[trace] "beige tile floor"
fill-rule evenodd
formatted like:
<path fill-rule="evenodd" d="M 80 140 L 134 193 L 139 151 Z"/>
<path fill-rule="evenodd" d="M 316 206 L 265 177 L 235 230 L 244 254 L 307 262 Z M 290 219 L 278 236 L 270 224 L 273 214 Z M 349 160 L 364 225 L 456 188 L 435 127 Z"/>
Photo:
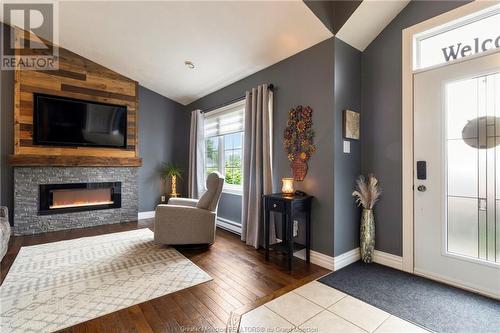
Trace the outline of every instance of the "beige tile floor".
<path fill-rule="evenodd" d="M 240 333 L 247 333 L 251 332 L 282 333 L 286 332 L 315 333 L 356 332 L 363 333 L 369 332 L 384 333 L 423 333 L 427 331 L 413 324 L 403 320 L 366 303 L 316 281 L 313 281 L 265 304 L 243 315 L 240 324 Z"/>

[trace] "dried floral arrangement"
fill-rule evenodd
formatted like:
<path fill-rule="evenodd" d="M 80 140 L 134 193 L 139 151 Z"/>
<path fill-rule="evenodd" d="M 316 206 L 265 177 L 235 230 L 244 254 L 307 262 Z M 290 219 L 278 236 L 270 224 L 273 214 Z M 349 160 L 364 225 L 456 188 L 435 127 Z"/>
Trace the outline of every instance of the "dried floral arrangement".
<path fill-rule="evenodd" d="M 297 107 L 289 111 L 287 125 L 284 132 L 284 147 L 288 157 L 294 178 L 295 180 L 302 181 L 307 173 L 307 161 L 316 151 L 316 147 L 313 142 L 314 136 L 315 134 L 312 128 L 312 108 L 308 106 L 297 106 Z"/>
<path fill-rule="evenodd" d="M 379 187 L 377 178 L 371 173 L 366 180 L 362 175 L 358 178 L 356 182 L 357 186 L 355 190 L 352 194 L 356 199 L 356 203 L 361 206 L 365 209 L 371 210 L 380 197 L 381 191 Z"/>

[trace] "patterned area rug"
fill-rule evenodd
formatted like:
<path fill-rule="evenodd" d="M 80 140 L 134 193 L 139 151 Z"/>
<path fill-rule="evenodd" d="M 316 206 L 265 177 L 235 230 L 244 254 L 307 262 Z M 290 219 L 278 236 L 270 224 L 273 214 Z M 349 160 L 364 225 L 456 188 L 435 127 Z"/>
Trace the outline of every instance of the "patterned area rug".
<path fill-rule="evenodd" d="M 136 230 L 26 247 L 21 249 L 0 289 L 0 331 L 4 333 L 11 332 L 50 332 L 70 326 L 164 295 L 211 280 L 210 276 L 173 248 L 159 246 L 153 243 L 153 233 L 148 229 Z"/>

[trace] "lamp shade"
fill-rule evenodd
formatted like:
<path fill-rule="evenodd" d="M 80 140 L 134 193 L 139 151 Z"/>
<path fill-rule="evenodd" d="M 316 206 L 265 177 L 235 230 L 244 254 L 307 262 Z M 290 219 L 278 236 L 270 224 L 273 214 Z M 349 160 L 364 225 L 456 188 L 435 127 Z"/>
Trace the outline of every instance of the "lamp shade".
<path fill-rule="evenodd" d="M 282 193 L 286 195 L 293 195 L 294 191 L 293 184 L 294 179 L 292 178 L 282 178 Z"/>

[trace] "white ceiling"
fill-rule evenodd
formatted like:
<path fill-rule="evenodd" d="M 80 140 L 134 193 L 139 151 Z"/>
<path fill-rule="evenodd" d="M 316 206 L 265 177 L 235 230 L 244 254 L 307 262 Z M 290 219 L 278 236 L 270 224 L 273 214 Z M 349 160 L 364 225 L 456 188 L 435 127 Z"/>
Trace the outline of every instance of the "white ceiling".
<path fill-rule="evenodd" d="M 335 36 L 362 52 L 402 10 L 403 10 L 410 0 L 364 0 L 357 8 L 338 32 Z"/>
<path fill-rule="evenodd" d="M 187 104 L 193 101 L 331 37 L 331 33 L 307 7 L 302 1 L 252 2 L 233 1 L 229 2 L 143 2 L 137 1 L 75 2 L 59 2 L 59 42 L 61 46 L 133 79 L 150 89 L 183 104 Z M 184 64 L 185 59 L 195 63 L 196 69 L 190 70 Z"/>

